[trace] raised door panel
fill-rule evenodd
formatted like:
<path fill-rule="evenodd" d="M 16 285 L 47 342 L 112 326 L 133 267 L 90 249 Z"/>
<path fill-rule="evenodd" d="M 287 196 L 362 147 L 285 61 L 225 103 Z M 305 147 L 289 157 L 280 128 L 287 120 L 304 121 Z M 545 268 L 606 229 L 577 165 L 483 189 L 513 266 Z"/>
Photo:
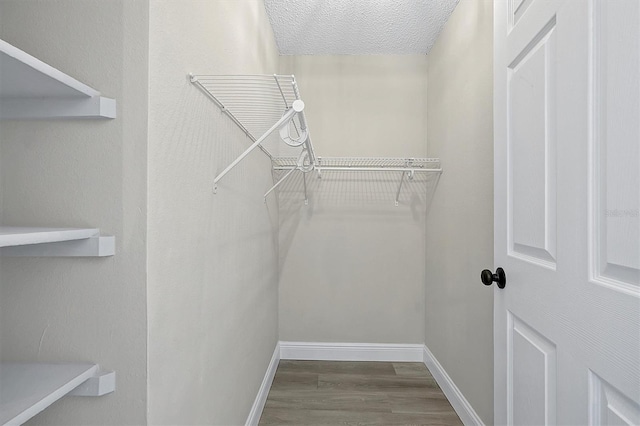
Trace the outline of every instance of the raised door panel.
<path fill-rule="evenodd" d="M 508 394 L 510 398 L 507 409 L 508 424 L 525 425 L 552 425 L 556 423 L 557 362 L 556 345 L 513 314 L 509 312 L 508 319 L 508 345 L 507 354 L 508 376 Z"/>
<path fill-rule="evenodd" d="M 613 425 L 628 426 L 640 424 L 640 406 L 638 401 L 633 401 L 627 397 L 596 374 L 589 370 L 589 425 Z"/>
<path fill-rule="evenodd" d="M 518 22 L 523 16 L 529 7 L 533 2 L 533 0 L 510 0 L 509 5 L 509 18 L 511 27 L 515 26 Z"/>
<path fill-rule="evenodd" d="M 508 188 L 510 204 L 508 211 L 508 243 L 509 255 L 552 269 L 556 268 L 556 155 L 555 66 L 556 62 L 555 47 L 555 21 L 552 21 L 518 54 L 508 67 L 507 99 L 508 103 Z"/>
<path fill-rule="evenodd" d="M 627 293 L 640 295 L 640 190 L 637 184 L 640 180 L 640 61 L 640 2 L 633 0 L 602 1 L 592 0 L 591 7 L 592 30 L 591 39 L 591 105 L 592 109 L 591 160 L 591 249 L 590 270 L 592 280 Z"/>

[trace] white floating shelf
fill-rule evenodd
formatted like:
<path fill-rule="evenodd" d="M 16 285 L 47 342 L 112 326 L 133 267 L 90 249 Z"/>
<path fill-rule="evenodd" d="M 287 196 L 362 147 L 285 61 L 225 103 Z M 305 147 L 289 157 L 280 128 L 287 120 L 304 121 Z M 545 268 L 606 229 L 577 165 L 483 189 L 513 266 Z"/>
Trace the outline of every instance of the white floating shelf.
<path fill-rule="evenodd" d="M 115 391 L 115 373 L 111 372 L 105 373 L 101 372 L 98 365 L 92 364 L 41 364 L 1 363 L 0 368 L 0 425 L 21 425 L 67 394 L 81 396 L 99 396 Z M 103 386 L 96 386 L 97 382 Z"/>
<path fill-rule="evenodd" d="M 33 257 L 98 257 L 111 256 L 115 254 L 115 238 L 111 236 L 101 236 L 98 229 L 50 228 L 16 227 L 0 226 L 0 255 L 14 257 L 28 256 Z"/>
<path fill-rule="evenodd" d="M 0 247 L 4 247 L 25 245 L 46 243 L 85 239 L 99 235 L 99 229 L 54 228 L 15 227 L 4 226 L 0 226 Z"/>
<path fill-rule="evenodd" d="M 0 119 L 77 118 L 88 118 L 92 117 L 115 118 L 116 114 L 116 100 L 103 97 L 99 92 L 2 40 L 0 40 Z"/>

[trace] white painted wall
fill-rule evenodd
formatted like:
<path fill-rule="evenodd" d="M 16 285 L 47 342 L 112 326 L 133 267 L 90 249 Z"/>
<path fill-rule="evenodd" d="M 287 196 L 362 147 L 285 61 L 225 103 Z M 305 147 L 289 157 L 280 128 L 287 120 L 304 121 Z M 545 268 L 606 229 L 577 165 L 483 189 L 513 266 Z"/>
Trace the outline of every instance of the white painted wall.
<path fill-rule="evenodd" d="M 43 362 L 72 361 L 92 361 L 117 372 L 117 392 L 100 398 L 65 398 L 34 418 L 29 424 L 64 425 L 129 425 L 146 423 L 146 175 L 147 135 L 148 1 L 65 0 L 43 1 L 2 0 L 0 4 L 0 37 L 117 100 L 119 117 L 114 120 L 77 120 L 2 122 L 0 132 L 0 168 L 3 223 L 9 225 L 98 227 L 105 233 L 117 237 L 117 255 L 110 258 L 2 258 L 0 265 L 2 280 L 0 287 L 0 357 L 4 360 Z"/>
<path fill-rule="evenodd" d="M 427 126 L 425 119 L 427 104 L 426 76 L 428 63 L 426 55 L 321 55 L 317 56 L 281 56 L 280 61 L 280 73 L 295 75 L 306 107 L 305 113 L 308 119 L 314 145 L 321 156 L 426 156 L 427 150 L 426 142 Z"/>
<path fill-rule="evenodd" d="M 157 424 L 244 424 L 277 342 L 278 210 L 274 201 L 263 204 L 263 194 L 272 184 L 269 159 L 257 149 L 221 181 L 217 196 L 212 193 L 213 177 L 251 144 L 241 131 L 202 93 L 188 81 L 187 74 L 248 74 L 277 72 L 278 56 L 272 32 L 261 0 L 153 0 L 150 7 L 149 211 L 148 267 L 149 271 L 149 423 Z"/>
<path fill-rule="evenodd" d="M 461 0 L 430 53 L 428 78 L 429 90 L 428 108 L 429 154 L 441 158 L 444 170 L 427 219 L 426 296 L 426 344 L 486 424 L 493 424 L 493 290 L 482 285 L 479 277 L 481 269 L 493 267 L 493 182 L 492 49 L 492 2 L 488 0 Z"/>
<path fill-rule="evenodd" d="M 423 343 L 424 333 L 424 309 L 426 184 L 416 182 L 405 186 L 399 208 L 394 206 L 395 193 L 400 176 L 396 174 L 360 174 L 335 173 L 324 175 L 320 182 L 314 177 L 309 180 L 310 204 L 305 207 L 302 201 L 303 183 L 299 176 L 286 183 L 280 192 L 280 340 L 301 341 L 397 343 Z M 297 75 L 314 144 L 319 156 L 374 156 L 415 157 L 426 156 L 426 86 L 427 64 L 426 56 L 301 56 L 281 57 L 281 73 Z"/>

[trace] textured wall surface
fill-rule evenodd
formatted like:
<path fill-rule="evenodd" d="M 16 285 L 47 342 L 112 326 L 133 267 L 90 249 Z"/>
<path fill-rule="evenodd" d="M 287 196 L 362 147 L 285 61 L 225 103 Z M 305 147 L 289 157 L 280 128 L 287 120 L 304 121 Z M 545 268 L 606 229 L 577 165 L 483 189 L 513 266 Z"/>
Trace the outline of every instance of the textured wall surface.
<path fill-rule="evenodd" d="M 444 170 L 427 219 L 426 344 L 487 425 L 493 423 L 493 290 L 482 285 L 479 278 L 480 270 L 493 267 L 493 177 L 492 50 L 493 28 L 492 2 L 488 0 L 461 0 L 429 55 L 429 81 L 428 118 L 430 155 L 442 158 Z"/>
<path fill-rule="evenodd" d="M 427 152 L 427 128 L 426 117 L 427 99 L 426 80 L 428 61 L 426 55 L 364 55 L 358 56 L 342 55 L 310 56 L 282 56 L 280 60 L 280 70 L 282 74 L 295 74 L 306 107 L 305 111 L 315 147 L 319 156 L 403 156 L 425 157 Z"/>
<path fill-rule="evenodd" d="M 287 1 L 275 0 L 264 0 L 275 33 L 280 53 L 286 55 L 322 55 L 351 54 L 355 55 L 376 54 L 427 54 L 455 6 L 458 0 L 388 0 L 382 1 L 360 0 L 291 0 Z"/>
<path fill-rule="evenodd" d="M 303 205 L 303 182 L 299 175 L 285 183 L 280 191 L 280 339 L 285 340 L 339 342 L 422 343 L 424 338 L 424 261 L 425 215 L 429 182 L 417 180 L 404 186 L 400 207 L 394 207 L 395 194 L 400 177 L 397 173 L 326 173 L 319 182 L 312 172 L 309 182 L 310 206 Z M 425 55 L 409 56 L 313 56 L 281 58 L 281 73 L 296 74 L 306 108 L 309 125 L 318 156 L 376 156 L 417 157 L 426 156 L 426 88 L 427 60 Z"/>
<path fill-rule="evenodd" d="M 277 48 L 261 0 L 153 0 L 150 12 L 149 241 L 149 418 L 150 424 L 244 424 L 278 340 L 277 319 L 277 288 L 278 274 L 277 247 L 278 209 L 273 199 L 263 204 L 263 194 L 272 184 L 269 159 L 257 149 L 220 182 L 217 196 L 212 193 L 213 178 L 251 144 L 238 127 L 187 79 L 187 74 L 248 74 L 277 72 Z"/>
<path fill-rule="evenodd" d="M 34 418 L 29 424 L 64 425 L 137 425 L 146 423 L 146 170 L 147 136 L 148 1 L 63 0 L 45 1 L 1 0 L 0 5 L 0 37 L 118 101 L 118 119 L 107 120 L 3 121 L 0 130 L 3 224 L 31 226 L 99 227 L 104 233 L 117 236 L 117 256 L 106 258 L 2 258 L 0 266 L 3 280 L 0 284 L 0 355 L 4 361 L 59 362 L 70 361 L 92 361 L 117 372 L 117 392 L 100 398 L 66 397 Z"/>

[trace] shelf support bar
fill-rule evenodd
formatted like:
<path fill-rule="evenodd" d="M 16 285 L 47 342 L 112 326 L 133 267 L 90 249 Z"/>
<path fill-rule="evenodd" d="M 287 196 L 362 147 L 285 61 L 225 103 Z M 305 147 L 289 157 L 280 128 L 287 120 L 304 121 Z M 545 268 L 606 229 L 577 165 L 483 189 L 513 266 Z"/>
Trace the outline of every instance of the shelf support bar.
<path fill-rule="evenodd" d="M 92 377 L 88 379 L 68 394 L 70 396 L 96 397 L 105 395 L 114 392 L 116 388 L 116 376 L 114 371 L 104 371 L 100 370 Z"/>
<path fill-rule="evenodd" d="M 312 142 L 310 135 L 305 142 L 305 147 L 308 152 L 309 156 L 310 163 L 314 166 L 316 165 L 316 157 Z M 307 125 L 305 113 L 301 109 L 299 116 L 300 127 L 302 132 L 306 132 L 308 127 Z M 296 100 L 300 100 L 300 95 L 296 80 L 293 75 L 292 86 Z"/>
<path fill-rule="evenodd" d="M 284 113 L 281 119 L 276 122 L 269 130 L 258 139 L 234 161 L 222 172 L 214 179 L 214 195 L 217 191 L 217 183 L 230 171 L 248 155 L 256 148 L 262 144 L 272 133 L 287 123 L 299 112 L 293 108 Z"/>
<path fill-rule="evenodd" d="M 272 192 L 285 180 L 295 171 L 299 169 L 296 168 L 291 168 L 275 185 L 264 194 L 264 202 L 266 203 L 267 196 Z"/>
<path fill-rule="evenodd" d="M 305 206 L 308 206 L 309 202 L 307 192 L 307 186 L 306 177 L 306 173 L 303 173 L 304 192 L 305 198 L 304 200 Z"/>
<path fill-rule="evenodd" d="M 275 73 L 273 76 L 274 78 L 282 98 L 285 106 L 285 110 L 287 110 L 290 108 L 287 101 L 286 97 L 282 89 L 282 87 L 279 80 L 277 75 Z M 295 130 L 298 137 L 300 137 L 300 132 L 298 129 L 297 124 L 293 120 L 293 125 Z"/>
<path fill-rule="evenodd" d="M 397 191 L 395 201 L 395 205 L 396 207 L 399 206 L 399 198 L 400 194 L 403 184 L 405 176 L 407 173 L 408 172 L 404 171 L 401 176 L 401 178 Z"/>

